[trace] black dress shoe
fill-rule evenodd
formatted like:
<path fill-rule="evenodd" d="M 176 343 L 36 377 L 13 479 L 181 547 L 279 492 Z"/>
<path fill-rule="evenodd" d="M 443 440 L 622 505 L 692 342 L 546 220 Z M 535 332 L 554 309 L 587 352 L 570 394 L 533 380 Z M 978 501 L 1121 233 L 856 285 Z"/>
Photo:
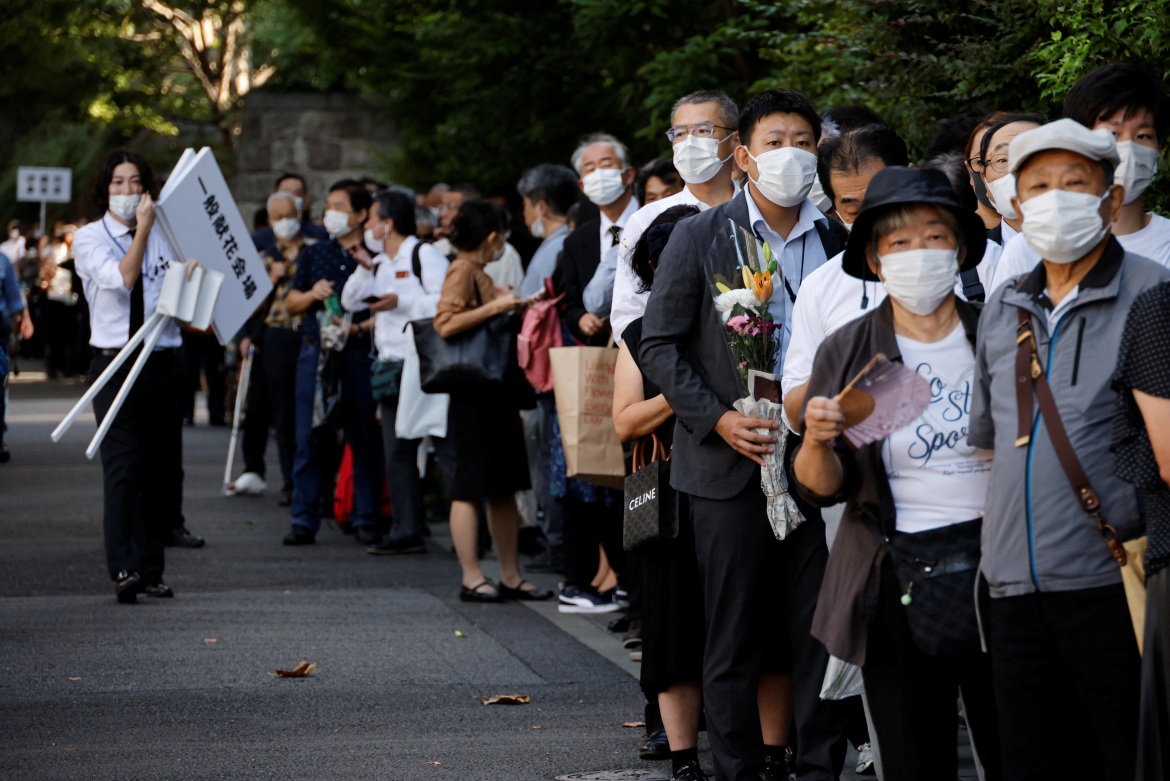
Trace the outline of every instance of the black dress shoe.
<path fill-rule="evenodd" d="M 206 544 L 203 537 L 191 534 L 185 527 L 179 527 L 178 529 L 171 532 L 169 539 L 168 546 L 193 549 L 202 547 Z"/>
<path fill-rule="evenodd" d="M 421 540 L 408 538 L 403 540 L 387 540 L 366 547 L 367 553 L 374 555 L 394 555 L 423 554 L 427 552 L 425 543 Z"/>
<path fill-rule="evenodd" d="M 373 546 L 382 542 L 382 534 L 373 526 L 363 526 L 355 529 L 356 540 L 361 544 L 367 546 Z"/>
<path fill-rule="evenodd" d="M 607 625 L 607 630 L 612 633 L 619 633 L 623 634 L 629 631 L 631 624 L 630 620 L 625 615 L 612 619 Z"/>
<path fill-rule="evenodd" d="M 10 461 L 10 453 L 6 445 L 0 440 L 0 463 L 6 463 Z"/>
<path fill-rule="evenodd" d="M 283 539 L 283 545 L 290 546 L 313 545 L 315 541 L 315 533 L 311 531 L 306 527 L 297 524 L 293 524 L 291 530 Z"/>
<path fill-rule="evenodd" d="M 550 590 L 533 587 L 527 590 L 521 587 L 526 583 L 531 584 L 526 580 L 521 580 L 516 587 L 509 587 L 501 583 L 498 589 L 498 592 L 501 598 L 507 600 L 530 601 L 546 601 L 552 598 L 555 594 Z"/>
<path fill-rule="evenodd" d="M 668 738 L 664 728 L 659 728 L 648 734 L 647 738 L 640 748 L 639 755 L 642 760 L 669 760 L 671 757 Z"/>
<path fill-rule="evenodd" d="M 173 598 L 174 594 L 173 590 L 160 580 L 159 582 L 153 585 L 149 585 L 145 587 L 144 592 L 147 597 L 160 598 Z"/>
<path fill-rule="evenodd" d="M 142 593 L 144 586 L 141 576 L 137 572 L 120 571 L 115 580 L 115 590 L 117 601 L 124 604 L 135 604 L 137 594 Z"/>
<path fill-rule="evenodd" d="M 293 490 L 288 488 L 282 489 L 280 498 L 277 503 L 279 507 L 289 507 L 291 504 Z"/>
<path fill-rule="evenodd" d="M 491 584 L 486 580 L 470 588 L 461 585 L 460 594 L 460 600 L 466 602 L 491 603 L 500 603 L 504 601 L 503 597 L 497 589 L 491 586 Z M 489 587 L 488 590 L 481 591 L 485 586 Z"/>

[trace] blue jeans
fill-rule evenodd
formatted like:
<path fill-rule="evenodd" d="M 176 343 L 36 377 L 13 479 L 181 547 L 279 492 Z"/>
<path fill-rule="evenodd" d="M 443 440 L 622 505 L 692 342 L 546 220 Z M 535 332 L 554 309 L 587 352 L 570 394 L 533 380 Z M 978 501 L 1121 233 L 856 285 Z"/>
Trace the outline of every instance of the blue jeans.
<path fill-rule="evenodd" d="M 354 479 L 354 509 L 349 521 L 355 529 L 376 524 L 382 476 L 382 454 L 370 385 L 370 359 L 364 350 L 350 349 L 342 351 L 342 367 L 341 425 L 353 453 Z M 293 481 L 294 489 L 291 510 L 293 524 L 303 526 L 315 533 L 320 526 L 321 475 L 319 465 L 314 457 L 312 442 L 313 405 L 319 349 L 316 345 L 305 343 L 301 348 L 296 367 L 295 425 L 296 443 L 293 467 Z"/>
<path fill-rule="evenodd" d="M 0 333 L 0 440 L 7 429 L 7 422 L 6 417 L 8 397 L 8 373 L 10 369 L 10 359 L 7 353 L 6 348 L 8 337 L 5 333 Z"/>

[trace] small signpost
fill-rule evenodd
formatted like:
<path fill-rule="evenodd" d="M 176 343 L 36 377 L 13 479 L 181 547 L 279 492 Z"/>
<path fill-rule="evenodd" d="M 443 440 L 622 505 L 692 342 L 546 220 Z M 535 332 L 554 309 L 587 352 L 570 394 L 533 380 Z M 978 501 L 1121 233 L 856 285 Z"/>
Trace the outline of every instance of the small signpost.
<path fill-rule="evenodd" d="M 17 177 L 17 202 L 37 202 L 41 203 L 40 216 L 41 231 L 46 231 L 46 204 L 50 202 L 57 203 L 68 203 L 72 200 L 71 193 L 71 168 L 19 167 Z"/>

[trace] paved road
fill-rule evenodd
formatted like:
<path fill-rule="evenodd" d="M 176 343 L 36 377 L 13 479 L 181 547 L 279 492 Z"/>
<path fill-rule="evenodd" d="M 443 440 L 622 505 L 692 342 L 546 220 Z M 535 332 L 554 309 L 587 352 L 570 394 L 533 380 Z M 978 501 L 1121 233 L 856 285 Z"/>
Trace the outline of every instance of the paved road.
<path fill-rule="evenodd" d="M 146 601 L 132 607 L 115 604 L 101 551 L 101 466 L 83 456 L 95 426 L 88 412 L 58 445 L 48 435 L 81 390 L 65 383 L 14 383 L 8 437 L 14 460 L 0 467 L 0 750 L 0 779 L 298 779 L 391 780 L 494 779 L 546 781 L 565 774 L 626 769 L 665 779 L 669 764 L 638 761 L 639 730 L 621 724 L 641 720 L 643 700 L 634 677 L 636 670 L 599 617 L 561 616 L 552 605 L 467 606 L 457 600 L 458 568 L 438 525 L 429 555 L 400 558 L 369 557 L 349 537 L 325 527 L 312 548 L 282 547 L 288 516 L 272 498 L 222 498 L 218 495 L 229 432 L 200 425 L 185 430 L 185 509 L 189 527 L 210 541 L 201 551 L 169 550 L 166 577 L 178 595 L 172 601 Z M 505 693 L 530 694 L 531 705 L 483 707 L 473 697 Z M 287 680 L 270 674 L 303 660 L 317 661 L 319 671 L 309 679 Z M 553 577 L 532 576 L 539 585 L 553 586 Z"/>

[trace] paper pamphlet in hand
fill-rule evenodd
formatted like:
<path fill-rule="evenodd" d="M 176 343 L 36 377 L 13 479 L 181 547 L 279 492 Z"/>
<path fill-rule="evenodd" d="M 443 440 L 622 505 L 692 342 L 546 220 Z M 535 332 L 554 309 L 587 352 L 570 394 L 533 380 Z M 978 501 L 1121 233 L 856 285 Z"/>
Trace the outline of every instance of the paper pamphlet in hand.
<path fill-rule="evenodd" d="M 872 359 L 835 399 L 843 408 L 846 419 L 846 428 L 843 435 L 854 448 L 877 441 L 910 424 L 928 408 L 931 398 L 930 384 L 916 372 L 899 363 L 890 362 L 884 354 L 879 354 Z"/>
<path fill-rule="evenodd" d="M 265 268 L 251 240 L 249 231 L 210 149 L 205 147 L 197 153 L 190 149 L 184 152 L 160 194 L 157 206 L 158 222 L 180 261 L 194 259 L 208 269 L 224 276 L 211 315 L 211 325 L 221 345 L 233 338 L 250 315 L 264 302 L 272 288 Z"/>

